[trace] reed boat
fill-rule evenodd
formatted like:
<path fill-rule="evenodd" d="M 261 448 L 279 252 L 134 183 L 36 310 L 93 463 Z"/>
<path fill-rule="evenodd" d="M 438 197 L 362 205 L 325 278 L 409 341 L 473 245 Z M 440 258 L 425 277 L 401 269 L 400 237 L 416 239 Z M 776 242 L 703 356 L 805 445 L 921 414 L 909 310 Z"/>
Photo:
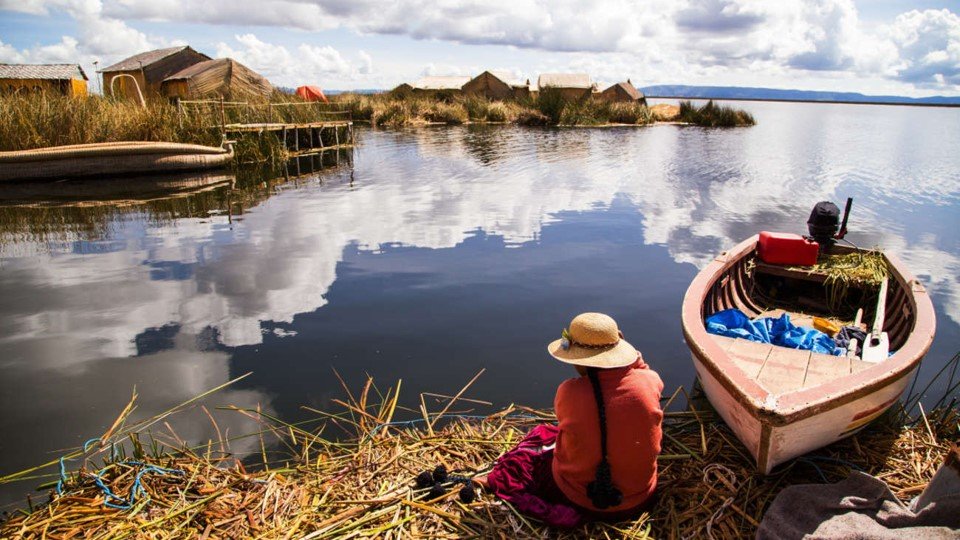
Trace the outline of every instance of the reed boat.
<path fill-rule="evenodd" d="M 873 308 L 866 307 L 866 321 L 873 320 L 878 310 L 884 314 L 881 325 L 892 353 L 874 364 L 852 355 L 833 356 L 707 333 L 705 319 L 716 312 L 735 307 L 751 318 L 785 311 L 799 324 L 813 313 L 852 320 L 851 313 L 831 313 L 825 297 L 827 274 L 799 268 L 766 264 L 757 256 L 758 236 L 754 236 L 716 257 L 696 276 L 686 292 L 682 308 L 682 327 L 702 387 L 711 403 L 754 458 L 759 471 L 767 475 L 777 465 L 856 433 L 897 402 L 932 342 L 935 331 L 934 307 L 925 289 L 896 256 L 884 252 L 888 275 L 884 308 L 879 309 L 878 292 L 873 292 Z M 777 305 L 766 292 L 771 288 L 803 290 L 802 309 L 794 301 Z M 856 249 L 834 244 L 832 254 L 852 253 Z"/>
<path fill-rule="evenodd" d="M 179 143 L 127 141 L 122 142 L 99 143 L 49 147 L 22 151 L 0 152 L 0 182 L 22 180 L 59 179 L 98 176 L 172 172 L 200 170 L 224 167 L 235 157 L 232 145 L 225 148 Z"/>
<path fill-rule="evenodd" d="M 232 187 L 236 181 L 235 175 L 220 171 L 195 171 L 163 174 L 114 176 L 57 180 L 25 181 L 0 183 L 0 207 L 68 207 L 134 204 L 189 196 L 226 187 Z"/>

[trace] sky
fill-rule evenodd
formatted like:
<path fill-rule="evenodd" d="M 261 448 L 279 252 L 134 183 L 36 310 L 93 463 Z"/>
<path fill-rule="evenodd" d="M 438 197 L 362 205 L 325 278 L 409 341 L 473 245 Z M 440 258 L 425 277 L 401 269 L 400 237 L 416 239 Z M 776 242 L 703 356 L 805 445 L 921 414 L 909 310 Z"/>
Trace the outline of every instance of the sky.
<path fill-rule="evenodd" d="M 96 91 L 95 70 L 147 49 L 187 44 L 212 57 L 231 57 L 261 73 L 277 85 L 291 87 L 312 83 L 328 89 L 388 88 L 427 75 L 475 75 L 488 68 L 509 71 L 519 78 L 535 80 L 539 72 L 584 71 L 603 84 L 629 79 L 636 85 L 673 84 L 739 86 L 858 92 L 866 94 L 915 96 L 960 95 L 960 5 L 959 1 L 849 0 L 395 0 L 388 2 L 357 0 L 0 0 L 0 63 L 80 63 L 91 77 L 91 89 Z"/>

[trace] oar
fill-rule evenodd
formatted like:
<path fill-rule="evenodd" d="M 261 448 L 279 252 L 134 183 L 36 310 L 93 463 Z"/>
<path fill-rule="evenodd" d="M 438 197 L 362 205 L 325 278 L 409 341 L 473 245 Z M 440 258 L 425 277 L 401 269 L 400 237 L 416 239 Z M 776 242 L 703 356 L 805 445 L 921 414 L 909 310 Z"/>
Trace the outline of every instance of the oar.
<path fill-rule="evenodd" d="M 866 342 L 864 343 L 862 360 L 867 362 L 878 363 L 886 359 L 889 351 L 889 342 L 887 333 L 882 331 L 884 319 L 885 302 L 888 284 L 888 279 L 885 277 L 881 283 L 875 320 L 871 334 L 866 338 Z"/>
<path fill-rule="evenodd" d="M 858 340 L 854 337 L 849 340 L 847 356 L 851 358 L 856 358 Z M 863 308 L 858 308 L 854 322 L 853 326 L 859 329 L 862 320 L 863 312 Z"/>

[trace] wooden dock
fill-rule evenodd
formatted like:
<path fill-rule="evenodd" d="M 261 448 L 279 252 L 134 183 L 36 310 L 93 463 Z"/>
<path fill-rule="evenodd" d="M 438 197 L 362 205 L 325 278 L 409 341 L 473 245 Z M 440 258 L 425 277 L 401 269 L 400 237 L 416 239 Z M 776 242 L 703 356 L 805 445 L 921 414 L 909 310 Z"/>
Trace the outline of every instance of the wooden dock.
<path fill-rule="evenodd" d="M 271 134 L 283 143 L 285 149 L 292 154 L 306 154 L 353 147 L 354 143 L 353 124 L 352 120 L 329 120 L 324 121 L 305 123 L 262 123 L 228 124 L 223 126 L 224 133 L 228 136 L 243 134 L 256 133 L 263 135 Z"/>

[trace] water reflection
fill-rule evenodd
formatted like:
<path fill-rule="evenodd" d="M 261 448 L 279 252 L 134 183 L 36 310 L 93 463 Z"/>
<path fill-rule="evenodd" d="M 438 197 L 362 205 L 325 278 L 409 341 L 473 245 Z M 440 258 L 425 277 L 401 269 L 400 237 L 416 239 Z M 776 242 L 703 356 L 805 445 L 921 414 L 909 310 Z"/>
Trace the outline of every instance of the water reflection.
<path fill-rule="evenodd" d="M 488 370 L 473 390 L 488 400 L 549 405 L 556 384 L 569 373 L 547 362 L 541 349 L 578 310 L 597 309 L 611 312 L 671 386 L 689 383 L 693 375 L 677 319 L 682 294 L 696 270 L 723 249 L 761 229 L 800 231 L 816 200 L 856 198 L 850 238 L 859 245 L 882 245 L 901 254 L 931 290 L 940 319 L 939 336 L 930 357 L 943 358 L 960 338 L 960 222 L 960 158 L 952 151 L 960 137 L 960 111 L 802 104 L 748 104 L 760 123 L 756 128 L 729 130 L 665 127 L 599 130 L 469 127 L 360 132 L 362 143 L 353 156 L 338 156 L 342 165 L 305 174 L 315 163 L 293 163 L 277 178 L 258 176 L 188 197 L 126 206 L 0 209 L 0 335 L 1 399 L 9 412 L 0 423 L 5 433 L 22 434 L 2 442 L 2 471 L 32 464 L 31 452 L 74 444 L 111 419 L 137 381 L 150 386 L 158 400 L 140 407 L 151 412 L 252 369 L 256 375 L 220 400 L 240 404 L 261 403 L 290 418 L 302 404 L 321 406 L 338 390 L 330 375 L 332 365 L 354 380 L 369 372 L 385 383 L 403 377 L 405 389 L 454 392 L 482 366 Z M 42 426 L 48 438 L 31 442 Z"/>

